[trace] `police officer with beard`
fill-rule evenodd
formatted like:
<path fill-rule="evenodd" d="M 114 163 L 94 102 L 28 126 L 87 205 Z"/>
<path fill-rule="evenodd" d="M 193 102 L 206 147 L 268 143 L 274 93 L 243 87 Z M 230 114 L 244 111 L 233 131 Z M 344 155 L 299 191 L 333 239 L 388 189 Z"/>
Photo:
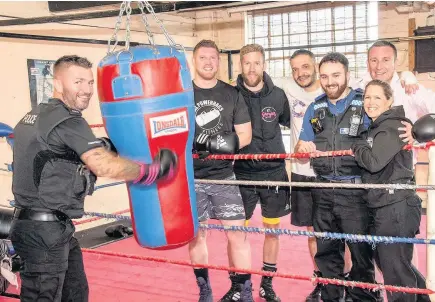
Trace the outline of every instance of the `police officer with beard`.
<path fill-rule="evenodd" d="M 82 253 L 77 239 L 73 236 L 75 229 L 71 219 L 80 218 L 84 215 L 84 198 L 93 193 L 96 177 L 106 177 L 138 183 L 146 183 L 153 182 L 168 175 L 176 164 L 176 155 L 168 150 L 162 150 L 150 165 L 139 164 L 117 156 L 115 148 L 108 138 L 97 139 L 80 112 L 86 109 L 93 94 L 94 81 L 91 63 L 85 58 L 74 56 L 63 56 L 54 63 L 54 96 L 45 104 L 41 104 L 24 116 L 14 129 L 14 145 L 13 149 L 14 169 L 12 188 L 16 203 L 16 208 L 10 232 L 12 244 L 23 262 L 20 276 L 22 281 L 21 290 L 21 301 L 88 301 L 88 285 L 83 263 Z M 154 171 L 158 171 L 157 176 L 153 177 Z"/>
<path fill-rule="evenodd" d="M 343 150 L 349 149 L 353 143 L 360 138 L 361 132 L 367 128 L 369 121 L 364 111 L 362 99 L 362 90 L 353 90 L 348 87 L 349 74 L 347 57 L 339 53 L 329 53 L 319 62 L 320 82 L 325 93 L 317 98 L 308 108 L 305 114 L 300 137 L 295 149 L 296 152 L 305 152 Z M 368 234 L 368 210 L 364 196 L 366 192 L 362 189 L 343 189 L 337 188 L 331 189 L 313 188 L 312 193 L 314 205 L 313 214 L 313 227 L 316 232 L 332 232 L 356 234 Z M 361 183 L 361 170 L 353 157 L 349 156 L 341 157 L 321 157 L 312 159 L 312 166 L 319 182 L 345 183 Z M 334 240 L 317 239 L 317 252 L 315 256 L 315 260 L 323 278 L 330 278 L 345 279 L 343 274 L 345 242 Z M 375 278 L 372 248 L 366 243 L 348 243 L 353 263 L 349 276 L 349 280 L 375 283 Z M 321 297 L 323 301 L 343 301 L 343 288 L 335 285 L 322 286 Z M 366 289 L 354 287 L 347 290 L 353 301 L 377 301 L 378 294 Z"/>

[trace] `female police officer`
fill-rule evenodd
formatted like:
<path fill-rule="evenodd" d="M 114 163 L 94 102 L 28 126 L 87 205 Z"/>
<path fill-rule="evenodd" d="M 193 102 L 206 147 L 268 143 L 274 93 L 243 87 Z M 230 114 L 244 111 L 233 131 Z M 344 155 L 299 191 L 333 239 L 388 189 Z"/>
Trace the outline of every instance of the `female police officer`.
<path fill-rule="evenodd" d="M 388 84 L 379 80 L 373 80 L 367 84 L 364 96 L 364 108 L 367 115 L 371 118 L 372 122 L 367 131 L 363 136 L 364 140 L 354 143 L 352 147 L 357 163 L 363 168 L 362 183 L 400 183 L 409 184 L 414 182 L 413 161 L 412 151 L 403 150 L 405 143 L 401 141 L 397 128 L 401 125 L 401 121 L 407 121 L 403 107 L 399 106 L 391 108 L 393 91 Z M 381 236 L 413 237 L 418 233 L 421 217 L 421 200 L 414 190 L 399 190 L 369 189 L 367 197 L 367 204 L 371 211 L 373 221 L 370 230 L 371 234 Z M 416 287 L 425 288 L 425 279 L 412 264 L 413 244 L 386 244 L 382 243 L 377 245 L 375 256 L 376 261 L 384 276 L 385 284 L 408 287 Z M 395 292 L 387 292 L 389 301 L 413 302 L 417 300 L 417 295 Z M 417 301 L 429 301 L 427 296 L 420 296 Z"/>

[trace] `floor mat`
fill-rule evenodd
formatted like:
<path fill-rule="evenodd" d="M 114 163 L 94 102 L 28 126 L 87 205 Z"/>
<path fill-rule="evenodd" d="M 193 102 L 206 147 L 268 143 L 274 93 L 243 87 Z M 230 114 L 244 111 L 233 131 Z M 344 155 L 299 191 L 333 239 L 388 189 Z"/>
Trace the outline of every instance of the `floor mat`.
<path fill-rule="evenodd" d="M 132 225 L 130 220 L 121 220 L 102 225 L 88 229 L 75 233 L 75 237 L 79 241 L 81 248 L 95 248 L 107 244 L 121 240 L 126 238 L 113 238 L 106 235 L 105 230 L 110 226 L 121 224 L 127 227 L 131 227 Z"/>

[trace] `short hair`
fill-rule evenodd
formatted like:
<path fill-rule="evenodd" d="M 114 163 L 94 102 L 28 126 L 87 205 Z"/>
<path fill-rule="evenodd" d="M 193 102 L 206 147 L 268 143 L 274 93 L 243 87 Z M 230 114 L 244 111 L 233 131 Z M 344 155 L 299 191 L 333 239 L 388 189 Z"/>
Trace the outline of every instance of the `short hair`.
<path fill-rule="evenodd" d="M 261 45 L 257 44 L 248 44 L 244 46 L 243 46 L 240 51 L 240 60 L 242 60 L 242 57 L 247 54 L 253 52 L 260 52 L 262 55 L 264 61 L 265 59 L 265 51 L 263 47 Z"/>
<path fill-rule="evenodd" d="M 87 58 L 76 56 L 78 55 L 65 55 L 60 58 L 54 63 L 54 67 L 53 68 L 55 74 L 60 68 L 68 68 L 71 66 L 77 66 L 88 69 L 92 68 L 92 64 Z"/>
<path fill-rule="evenodd" d="M 311 51 L 304 49 L 300 49 L 298 50 L 297 50 L 291 55 L 290 60 L 291 60 L 301 55 L 306 55 L 310 57 L 314 62 L 315 60 L 315 56 Z"/>
<path fill-rule="evenodd" d="M 371 86 L 378 86 L 382 88 L 385 96 L 389 101 L 393 96 L 393 91 L 390 85 L 386 82 L 380 80 L 374 79 L 376 80 L 372 80 L 366 85 L 364 95 L 365 97 L 365 92 L 366 92 L 368 87 Z"/>
<path fill-rule="evenodd" d="M 385 40 L 378 40 L 372 44 L 368 50 L 367 55 L 368 57 L 372 48 L 377 47 L 389 47 L 393 49 L 394 55 L 394 60 L 398 59 L 397 58 L 397 49 L 394 44 Z"/>
<path fill-rule="evenodd" d="M 215 42 L 211 40 L 204 39 L 197 43 L 193 50 L 194 55 L 197 51 L 199 49 L 203 47 L 208 48 L 213 48 L 219 53 L 220 51 L 218 47 Z"/>
<path fill-rule="evenodd" d="M 346 72 L 348 72 L 349 66 L 349 62 L 347 58 L 342 54 L 337 52 L 330 52 L 322 58 L 319 64 L 319 70 L 322 65 L 322 64 L 330 62 L 335 63 L 339 63 L 343 65 Z"/>

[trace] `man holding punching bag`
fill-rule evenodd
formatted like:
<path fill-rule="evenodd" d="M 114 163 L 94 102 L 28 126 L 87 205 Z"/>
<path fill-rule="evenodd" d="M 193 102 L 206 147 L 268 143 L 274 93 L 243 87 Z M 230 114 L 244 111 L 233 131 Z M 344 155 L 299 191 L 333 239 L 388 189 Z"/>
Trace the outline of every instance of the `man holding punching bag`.
<path fill-rule="evenodd" d="M 63 56 L 54 63 L 54 96 L 46 104 L 40 104 L 21 119 L 14 130 L 14 145 L 13 150 L 14 170 L 12 187 L 17 207 L 12 224 L 10 236 L 13 246 L 23 262 L 20 276 L 22 281 L 21 290 L 21 301 L 88 301 L 88 284 L 83 265 L 82 253 L 77 239 L 73 237 L 75 229 L 71 219 L 81 218 L 84 213 L 84 198 L 93 193 L 96 176 L 105 177 L 149 185 L 171 173 L 177 162 L 175 154 L 168 150 L 162 150 L 150 165 L 139 164 L 118 156 L 114 147 L 110 140 L 106 138 L 97 139 L 83 117 L 81 112 L 87 108 L 93 93 L 94 80 L 91 63 L 85 58 L 74 56 Z"/>
<path fill-rule="evenodd" d="M 196 179 L 235 179 L 231 161 L 203 159 L 209 154 L 218 153 L 233 154 L 250 143 L 252 134 L 250 118 L 246 105 L 242 97 L 235 88 L 221 81 L 216 79 L 219 63 L 219 49 L 212 40 L 203 40 L 195 46 L 193 53 L 193 61 L 196 75 L 193 82 L 196 114 L 196 128 L 194 150 L 201 158 L 194 160 L 194 173 Z M 205 223 L 209 219 L 219 219 L 223 225 L 234 226 L 243 226 L 245 221 L 245 211 L 238 186 L 222 185 L 195 184 L 199 222 Z M 251 264 L 250 246 L 245 233 L 239 232 L 227 232 L 228 245 L 227 247 L 229 266 L 244 269 L 251 269 Z M 251 275 L 231 273 L 232 287 L 220 301 L 238 301 L 249 302 L 253 301 L 252 292 Z M 192 264 L 208 264 L 208 252 L 206 242 L 206 232 L 200 231 L 197 236 L 189 245 L 189 251 Z M 200 291 L 199 302 L 213 302 L 213 297 L 207 269 L 193 269 Z"/>

